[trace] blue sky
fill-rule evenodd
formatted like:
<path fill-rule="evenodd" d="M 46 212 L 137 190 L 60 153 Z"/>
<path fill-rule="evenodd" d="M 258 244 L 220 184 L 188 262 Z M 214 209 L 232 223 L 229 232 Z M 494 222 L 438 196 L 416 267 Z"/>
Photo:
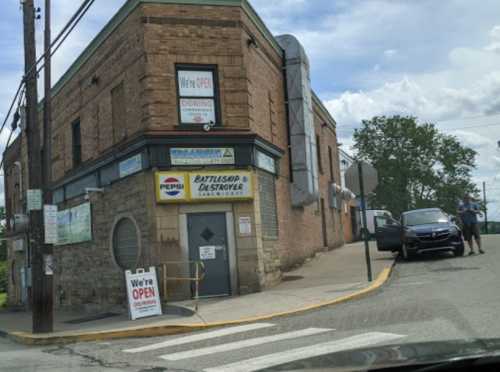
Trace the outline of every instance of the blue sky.
<path fill-rule="evenodd" d="M 311 74 L 313 87 L 337 121 L 339 139 L 347 151 L 352 143 L 352 131 L 363 119 L 382 114 L 414 114 L 422 120 L 435 122 L 443 131 L 457 136 L 461 141 L 479 152 L 474 178 L 476 182 L 486 181 L 491 199 L 490 214 L 500 220 L 500 151 L 496 148 L 500 137 L 500 17 L 500 2 L 496 0 L 481 0 L 480 4 L 467 0 L 418 0 L 250 0 L 252 4 L 274 34 L 292 33 L 300 39 L 310 57 L 312 68 Z M 10 99 L 22 73 L 23 65 L 21 14 L 18 0 L 5 0 L 0 18 L 0 68 L 0 118 L 4 117 Z M 97 0 L 87 15 L 54 59 L 54 78 L 59 77 L 95 35 L 125 1 L 121 0 Z M 79 5 L 80 1 L 53 0 L 53 32 L 57 32 Z M 40 21 L 37 26 L 41 42 L 43 27 Z M 0 136 L 0 144 L 5 144 L 6 132 Z M 37 6 L 43 7 L 42 0 L 35 0 Z"/>

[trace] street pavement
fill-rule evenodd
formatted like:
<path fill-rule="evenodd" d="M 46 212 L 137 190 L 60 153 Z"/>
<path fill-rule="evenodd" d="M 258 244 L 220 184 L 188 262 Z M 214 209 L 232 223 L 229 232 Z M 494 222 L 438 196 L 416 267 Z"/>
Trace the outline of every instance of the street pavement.
<path fill-rule="evenodd" d="M 500 337 L 500 325 L 497 321 L 500 304 L 500 293 L 498 286 L 500 275 L 500 236 L 483 237 L 486 254 L 458 258 L 445 254 L 418 259 L 410 262 L 398 262 L 391 278 L 381 289 L 361 299 L 293 316 L 181 335 L 76 344 L 63 346 L 29 347 L 15 345 L 6 340 L 0 340 L 0 371 L 139 371 L 144 372 L 179 371 L 232 372 L 249 371 L 332 352 L 377 345 L 433 341 Z"/>

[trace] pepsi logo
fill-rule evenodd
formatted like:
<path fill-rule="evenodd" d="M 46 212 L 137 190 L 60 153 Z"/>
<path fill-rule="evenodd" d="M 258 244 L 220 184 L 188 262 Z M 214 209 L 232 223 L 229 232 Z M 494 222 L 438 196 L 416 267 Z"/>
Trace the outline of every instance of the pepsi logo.
<path fill-rule="evenodd" d="M 184 190 L 184 186 L 183 182 L 179 179 L 175 177 L 167 177 L 162 183 L 159 188 L 169 196 L 174 197 L 179 195 Z"/>

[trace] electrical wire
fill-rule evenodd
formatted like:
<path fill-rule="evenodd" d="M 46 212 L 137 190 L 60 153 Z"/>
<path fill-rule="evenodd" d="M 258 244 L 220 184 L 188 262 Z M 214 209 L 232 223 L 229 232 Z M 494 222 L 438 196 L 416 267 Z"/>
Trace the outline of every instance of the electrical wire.
<path fill-rule="evenodd" d="M 13 107 L 16 102 L 20 92 L 21 92 L 23 85 L 23 80 L 19 85 L 15 95 L 10 106 L 6 116 L 0 128 L 0 134 L 1 134 L 12 112 Z"/>
<path fill-rule="evenodd" d="M 61 41 L 59 43 L 51 52 L 51 56 L 53 56 L 65 41 L 77 25 L 93 4 L 96 0 L 88 0 L 86 1 L 87 5 L 76 18 L 76 21 L 72 24 L 67 33 L 63 36 Z M 37 70 L 37 75 L 45 66 L 45 64 L 42 64 Z M 51 46 L 56 44 L 52 43 Z"/>
<path fill-rule="evenodd" d="M 51 57 L 57 51 L 82 18 L 84 14 L 88 11 L 90 7 L 94 2 L 96 0 L 84 0 L 81 5 L 52 42 L 50 47 L 51 51 Z M 33 66 L 31 66 L 19 84 L 18 88 L 11 103 L 8 111 L 0 128 L 0 134 L 2 133 L 4 128 L 10 117 L 13 108 L 21 90 L 25 84 L 27 75 L 28 77 L 32 72 L 45 57 L 48 51 L 48 48 L 38 59 Z M 37 71 L 38 74 L 44 66 L 43 64 Z M 51 48 L 59 42 L 59 44 L 53 49 Z"/>
<path fill-rule="evenodd" d="M 61 38 L 63 38 L 63 42 L 75 27 L 75 25 L 81 20 L 80 14 L 85 8 L 85 13 L 88 9 L 87 4 L 93 5 L 91 4 L 96 0 L 84 0 L 80 7 L 78 9 L 51 43 L 49 48 L 47 48 L 41 56 L 37 60 L 34 65 L 30 67 L 30 68 L 26 74 L 26 76 L 29 76 L 39 63 L 43 61 L 47 54 Z M 64 35 L 68 29 L 69 29 L 68 34 Z M 55 51 L 51 52 L 51 56 L 55 53 L 53 52 Z M 37 73 L 41 70 L 37 69 Z M 42 68 L 44 66 L 42 63 Z"/>

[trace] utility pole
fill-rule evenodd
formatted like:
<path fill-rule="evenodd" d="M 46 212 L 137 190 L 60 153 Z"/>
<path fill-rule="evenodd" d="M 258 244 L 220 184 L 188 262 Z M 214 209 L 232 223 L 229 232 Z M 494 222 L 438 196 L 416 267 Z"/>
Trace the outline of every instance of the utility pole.
<path fill-rule="evenodd" d="M 485 218 L 484 220 L 485 226 L 485 233 L 488 234 L 488 225 L 487 208 L 486 190 L 486 182 L 483 182 L 483 199 L 485 211 L 484 209 Z"/>
<path fill-rule="evenodd" d="M 26 105 L 26 113 L 27 122 L 26 129 L 28 157 L 29 185 L 30 190 L 41 190 L 43 185 L 42 172 L 42 156 L 41 151 L 40 128 L 38 124 L 38 99 L 36 67 L 32 68 L 36 63 L 35 28 L 35 12 L 33 0 L 25 0 L 22 2 L 23 10 L 24 42 L 25 58 Z M 44 246 L 43 211 L 38 209 L 29 211 L 30 219 L 29 239 L 32 255 L 32 325 L 33 333 L 40 333 L 51 332 L 53 326 L 51 301 L 52 293 L 47 293 L 53 289 L 48 286 L 47 279 L 52 279 L 45 276 L 44 263 Z"/>
<path fill-rule="evenodd" d="M 357 163 L 359 178 L 359 187 L 360 191 L 361 207 L 363 226 L 363 235 L 365 250 L 365 256 L 367 267 L 367 273 L 368 281 L 372 282 L 372 277 L 371 262 L 369 248 L 369 233 L 367 225 L 366 206 L 365 192 L 364 188 L 363 169 L 361 161 L 358 161 Z"/>
<path fill-rule="evenodd" d="M 44 164 L 43 171 L 43 197 L 45 205 L 52 205 L 52 199 L 51 185 L 52 175 L 51 157 L 52 131 L 51 77 L 51 0 L 45 0 L 44 53 L 45 51 L 44 64 L 44 93 L 43 140 L 43 160 Z M 53 328 L 53 274 L 48 276 L 46 272 L 44 274 L 43 302 L 44 306 L 43 311 L 47 325 L 45 328 L 47 332 L 52 332 Z M 44 249 L 44 258 L 45 264 L 53 264 L 53 244 L 45 244 Z"/>

